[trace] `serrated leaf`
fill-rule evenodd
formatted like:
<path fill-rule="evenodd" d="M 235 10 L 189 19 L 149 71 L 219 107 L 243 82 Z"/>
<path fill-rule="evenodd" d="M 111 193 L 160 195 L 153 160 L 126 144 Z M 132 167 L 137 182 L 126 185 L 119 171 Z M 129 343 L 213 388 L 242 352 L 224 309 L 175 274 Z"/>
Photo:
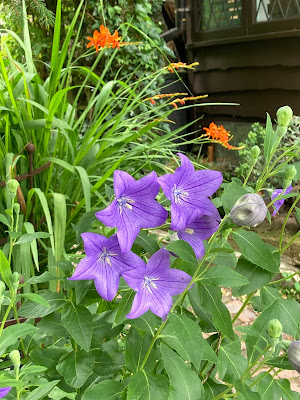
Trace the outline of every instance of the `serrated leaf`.
<path fill-rule="evenodd" d="M 81 388 L 93 370 L 95 358 L 91 356 L 83 350 L 74 351 L 69 354 L 60 361 L 56 368 L 59 373 L 63 376 L 66 383 L 72 387 L 76 389 Z"/>
<path fill-rule="evenodd" d="M 192 400 L 201 400 L 203 395 L 203 388 L 202 383 L 197 374 L 186 365 L 183 359 L 182 359 L 172 350 L 168 347 L 162 343 L 160 347 L 161 349 L 162 357 L 166 371 L 170 379 L 170 392 L 168 400 L 177 400 L 181 399 Z"/>
<path fill-rule="evenodd" d="M 183 260 L 189 263 L 197 264 L 197 261 L 194 250 L 192 248 L 186 241 L 182 240 L 176 240 L 165 247 L 165 249 L 169 251 L 174 253 Z"/>
<path fill-rule="evenodd" d="M 85 391 L 83 395 L 82 400 L 121 400 L 123 391 L 124 391 L 124 387 L 122 383 L 116 380 L 108 379 L 98 383 Z"/>
<path fill-rule="evenodd" d="M 68 334 L 67 330 L 66 330 L 61 321 L 61 316 L 59 312 L 54 312 L 42 318 L 40 322 L 39 322 L 37 326 L 41 334 L 46 334 L 50 336 L 50 335 L 58 338 L 62 337 L 66 337 Z"/>
<path fill-rule="evenodd" d="M 153 237 L 153 236 L 148 235 L 146 231 L 141 231 L 135 240 L 135 244 L 136 243 L 145 249 L 148 254 L 151 255 L 152 255 L 159 250 L 159 247 L 156 240 Z"/>
<path fill-rule="evenodd" d="M 54 293 L 50 291 L 45 291 L 39 294 L 50 304 L 50 307 L 45 307 L 44 305 L 36 303 L 31 300 L 26 300 L 19 310 L 19 315 L 28 318 L 36 318 L 45 316 L 57 310 L 63 306 L 66 302 L 66 301 L 63 295 L 59 293 Z"/>
<path fill-rule="evenodd" d="M 128 389 L 127 396 L 127 400 L 164 400 L 168 400 L 169 391 L 169 387 L 167 378 L 163 375 L 152 375 L 142 370 L 133 375 L 130 379 Z"/>
<path fill-rule="evenodd" d="M 200 282 L 206 285 L 211 286 L 220 285 L 224 287 L 229 287 L 242 286 L 247 284 L 250 282 L 244 276 L 238 273 L 234 270 L 224 265 L 216 265 L 211 268 L 205 273 L 201 277 Z"/>
<path fill-rule="evenodd" d="M 85 351 L 89 351 L 93 332 L 92 317 L 91 313 L 86 307 L 78 305 L 77 307 L 72 304 L 68 304 L 63 308 L 62 318 L 62 322 L 64 326 L 73 338 Z"/>
<path fill-rule="evenodd" d="M 168 319 L 168 323 L 164 329 L 162 336 L 164 341 L 180 355 L 184 360 L 192 362 L 197 369 L 199 369 L 201 361 L 202 361 L 203 345 L 204 340 L 202 336 L 202 332 L 200 326 L 196 322 L 189 318 L 183 315 L 174 314 L 170 314 Z"/>
<path fill-rule="evenodd" d="M 236 353 L 234 347 L 230 345 L 220 347 L 218 355 L 219 361 L 218 371 L 220 379 L 227 382 L 231 382 L 241 377 L 243 373 L 246 369 L 248 364 L 246 359 L 240 353 Z"/>
<path fill-rule="evenodd" d="M 44 298 L 38 294 L 34 293 L 22 293 L 24 294 L 17 295 L 17 300 L 22 297 L 26 299 L 28 299 L 34 302 L 42 305 L 47 308 L 51 307 L 50 306 L 49 302 Z"/>
<path fill-rule="evenodd" d="M 262 240 L 255 232 L 242 230 L 239 230 L 232 233 L 233 238 L 238 245 L 244 257 L 254 264 L 270 272 L 275 273 L 279 272 L 279 263 L 276 256 L 270 251 L 270 247 L 263 242 Z"/>

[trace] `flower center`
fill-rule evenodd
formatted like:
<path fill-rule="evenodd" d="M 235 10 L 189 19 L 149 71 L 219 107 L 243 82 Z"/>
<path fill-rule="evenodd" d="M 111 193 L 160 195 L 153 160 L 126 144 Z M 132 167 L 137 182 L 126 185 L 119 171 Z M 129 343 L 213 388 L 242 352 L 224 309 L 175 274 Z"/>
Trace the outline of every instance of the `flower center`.
<path fill-rule="evenodd" d="M 185 231 L 186 233 L 190 234 L 194 234 L 194 230 L 190 228 L 186 228 Z"/>
<path fill-rule="evenodd" d="M 117 254 L 113 253 L 109 253 L 111 252 L 107 251 L 105 247 L 103 247 L 103 251 L 100 254 L 100 258 L 99 256 L 98 262 L 101 261 L 105 264 L 106 262 L 110 267 L 111 265 L 110 257 L 113 256 L 117 256 Z"/>
<path fill-rule="evenodd" d="M 130 210 L 132 210 L 132 208 L 131 204 L 135 203 L 135 201 L 130 199 L 125 196 L 121 196 L 121 197 L 117 199 L 118 207 L 119 205 L 119 211 L 121 215 L 124 208 L 124 207 Z"/>
<path fill-rule="evenodd" d="M 176 204 L 182 204 L 182 201 L 184 201 L 188 195 L 188 192 L 184 191 L 184 189 L 178 188 L 175 183 L 174 186 L 174 188 L 172 190 L 173 197 L 175 201 Z"/>
<path fill-rule="evenodd" d="M 151 294 L 152 292 L 152 288 L 157 289 L 158 289 L 156 285 L 153 281 L 159 280 L 159 278 L 154 278 L 146 276 L 145 275 L 143 282 L 143 286 L 141 287 L 146 288 L 148 289 Z"/>

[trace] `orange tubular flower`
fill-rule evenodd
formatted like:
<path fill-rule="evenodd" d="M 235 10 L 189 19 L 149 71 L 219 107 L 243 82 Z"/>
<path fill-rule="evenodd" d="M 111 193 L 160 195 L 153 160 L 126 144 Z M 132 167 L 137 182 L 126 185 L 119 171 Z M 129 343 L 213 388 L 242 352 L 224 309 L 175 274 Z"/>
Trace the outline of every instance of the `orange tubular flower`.
<path fill-rule="evenodd" d="M 207 132 L 206 133 L 205 135 L 212 139 L 214 141 L 219 143 L 223 146 L 230 150 L 237 150 L 242 148 L 244 147 L 238 147 L 232 146 L 228 143 L 233 137 L 233 135 L 230 135 L 230 131 L 228 131 L 222 126 L 224 125 L 218 126 L 213 122 L 209 124 L 209 128 L 204 127 L 203 129 Z"/>
<path fill-rule="evenodd" d="M 200 64 L 197 62 L 193 62 L 195 63 L 188 64 L 181 62 L 178 62 L 174 63 L 170 63 L 170 65 L 166 67 L 168 71 L 174 73 L 174 69 L 184 68 L 189 69 L 193 69 L 194 65 L 195 66 Z"/>
<path fill-rule="evenodd" d="M 100 47 L 102 49 L 106 47 L 118 48 L 119 50 L 121 43 L 120 44 L 121 37 L 118 36 L 118 32 L 116 30 L 113 35 L 111 35 L 108 28 L 101 24 L 100 29 L 100 33 L 98 30 L 94 30 L 93 37 L 87 37 L 87 39 L 91 42 L 87 44 L 87 48 L 94 46 L 96 51 L 98 52 Z M 125 45 L 125 43 L 122 44 Z"/>

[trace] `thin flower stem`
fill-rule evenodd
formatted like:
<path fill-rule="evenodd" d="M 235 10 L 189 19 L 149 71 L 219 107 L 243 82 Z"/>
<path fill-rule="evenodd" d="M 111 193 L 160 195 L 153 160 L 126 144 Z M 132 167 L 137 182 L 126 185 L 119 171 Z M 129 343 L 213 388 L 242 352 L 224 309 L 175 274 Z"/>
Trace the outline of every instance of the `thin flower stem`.
<path fill-rule="evenodd" d="M 17 324 L 20 324 L 20 321 L 18 317 L 18 312 L 16 306 L 15 301 L 13 301 L 12 304 L 13 309 L 15 318 L 17 322 Z M 20 338 L 20 341 L 23 354 L 23 355 L 25 359 L 27 355 L 25 349 L 24 342 L 22 338 Z M 13 300 L 15 300 L 14 298 Z"/>
<path fill-rule="evenodd" d="M 261 358 L 263 353 L 264 355 L 265 353 L 265 352 L 269 350 L 271 346 L 269 345 L 268 344 L 261 354 L 256 358 L 254 362 L 249 365 L 249 366 L 240 378 L 242 380 L 246 378 L 248 374 L 251 370 L 258 362 Z"/>
<path fill-rule="evenodd" d="M 196 282 L 199 277 L 197 276 L 201 268 L 201 267 L 205 260 L 204 256 L 199 263 L 197 268 L 192 278 L 192 279 L 185 289 L 183 293 L 178 298 L 173 305 L 170 311 L 171 314 L 177 306 L 185 296 L 189 288 Z M 161 332 L 164 328 L 168 320 L 166 319 L 159 328 L 153 338 L 150 344 L 144 359 L 139 368 L 141 371 L 144 367 L 150 354 L 153 347 Z M 222 228 L 228 216 L 226 214 L 219 226 L 218 230 L 214 233 L 210 239 L 210 245 L 207 251 L 208 255 L 213 245 L 215 238 Z M 199 275 L 199 276 L 203 274 L 203 272 Z"/>
<path fill-rule="evenodd" d="M 282 246 L 283 236 L 286 224 L 291 213 L 295 207 L 297 203 L 300 198 L 300 193 L 296 198 L 289 210 L 287 214 L 283 224 L 282 227 L 280 236 L 279 245 L 279 249 L 281 252 Z"/>
<path fill-rule="evenodd" d="M 218 400 L 223 398 L 225 394 L 226 394 L 235 386 L 231 385 L 228 388 L 218 395 L 213 398 L 212 400 Z"/>
<path fill-rule="evenodd" d="M 272 367 L 261 376 L 254 382 L 249 386 L 250 388 L 254 386 L 267 375 L 276 367 L 274 366 Z"/>
<path fill-rule="evenodd" d="M 298 271 L 286 277 L 275 281 L 270 281 L 272 282 L 267 283 L 267 285 L 271 285 L 279 283 L 287 280 L 298 274 L 300 274 L 300 271 Z"/>
<path fill-rule="evenodd" d="M 232 324 L 236 321 L 247 305 L 251 299 L 253 295 L 255 292 L 256 291 L 252 291 L 247 297 L 245 301 L 240 309 L 237 313 L 232 320 Z"/>
<path fill-rule="evenodd" d="M 6 321 L 10 311 L 11 311 L 11 310 L 13 306 L 13 302 L 12 300 L 8 307 L 3 318 L 0 328 L 0 338 L 2 333 L 2 332 Z"/>
<path fill-rule="evenodd" d="M 248 180 L 250 176 L 255 165 L 256 161 L 251 166 L 247 175 L 243 184 L 244 189 L 245 188 Z"/>
<path fill-rule="evenodd" d="M 280 254 L 282 255 L 288 248 L 297 238 L 300 234 L 300 229 L 287 244 L 281 251 Z"/>

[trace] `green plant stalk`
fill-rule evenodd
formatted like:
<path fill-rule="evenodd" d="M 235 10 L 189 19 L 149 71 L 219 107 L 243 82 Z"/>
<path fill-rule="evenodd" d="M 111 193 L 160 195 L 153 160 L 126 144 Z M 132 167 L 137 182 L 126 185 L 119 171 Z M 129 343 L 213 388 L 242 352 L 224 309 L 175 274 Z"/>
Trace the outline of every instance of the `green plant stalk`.
<path fill-rule="evenodd" d="M 290 208 L 287 214 L 283 224 L 282 227 L 280 236 L 279 245 L 279 251 L 281 251 L 282 247 L 283 236 L 286 224 L 291 213 L 295 207 L 297 203 L 300 198 L 300 193 L 296 198 L 294 202 Z"/>
<path fill-rule="evenodd" d="M 254 160 L 254 162 L 251 166 L 247 175 L 244 181 L 243 186 L 245 188 L 249 178 L 256 163 L 256 160 Z"/>
<path fill-rule="evenodd" d="M 287 244 L 281 251 L 280 254 L 282 255 L 288 248 L 300 235 L 300 229 Z"/>
<path fill-rule="evenodd" d="M 270 281 L 272 282 L 267 283 L 267 285 L 271 285 L 279 283 L 289 279 L 298 274 L 300 274 L 300 271 L 298 271 L 286 277 L 275 281 Z"/>
<path fill-rule="evenodd" d="M 257 358 L 256 358 L 254 362 L 250 364 L 246 370 L 239 379 L 244 380 L 247 376 L 253 367 L 258 363 L 262 356 L 262 354 L 264 354 L 272 347 L 268 344 L 265 348 L 262 353 L 261 352 Z"/>
<path fill-rule="evenodd" d="M 2 320 L 2 322 L 0 328 L 0 338 L 2 333 L 2 332 L 4 328 L 5 323 L 9 314 L 9 313 L 11 310 L 13 306 L 13 301 L 11 298 L 11 301 L 8 307 Z"/>
<path fill-rule="evenodd" d="M 232 391 L 232 389 L 234 386 L 230 384 L 228 388 L 226 389 L 221 393 L 213 398 L 212 400 L 218 400 L 223 398 L 225 394 L 226 395 L 231 389 Z"/>
<path fill-rule="evenodd" d="M 232 324 L 236 321 L 247 305 L 251 299 L 255 292 L 256 291 L 254 291 L 250 293 L 247 297 L 245 301 L 237 313 L 232 320 Z"/>
<path fill-rule="evenodd" d="M 18 313 L 15 302 L 15 296 L 14 298 L 14 302 L 13 300 L 12 307 L 14 312 L 14 316 L 17 322 L 17 324 L 20 324 L 20 319 L 19 321 Z M 20 341 L 23 354 L 26 359 L 27 354 L 25 350 L 24 342 L 22 338 L 20 338 Z"/>
<path fill-rule="evenodd" d="M 274 370 L 275 366 L 272 367 L 267 371 L 259 378 L 249 386 L 250 388 L 254 386 L 267 375 L 273 370 Z"/>
<path fill-rule="evenodd" d="M 201 267 L 205 260 L 204 256 L 201 261 L 200 261 L 191 281 L 187 286 L 184 291 L 178 298 L 173 305 L 170 311 L 170 313 L 172 313 L 176 307 L 181 302 L 182 298 L 184 298 L 189 288 L 196 282 L 199 277 L 197 276 L 201 268 Z M 161 332 L 164 328 L 168 320 L 166 319 L 159 328 L 153 338 L 150 344 L 144 359 L 139 368 L 141 371 L 144 367 L 150 354 L 153 347 Z M 225 216 L 221 222 L 218 229 L 211 238 L 212 239 L 209 247 L 207 251 L 207 255 L 208 255 L 213 245 L 215 238 L 222 228 L 227 218 L 227 214 Z M 203 272 L 199 275 L 201 275 L 206 271 L 206 267 Z"/>

